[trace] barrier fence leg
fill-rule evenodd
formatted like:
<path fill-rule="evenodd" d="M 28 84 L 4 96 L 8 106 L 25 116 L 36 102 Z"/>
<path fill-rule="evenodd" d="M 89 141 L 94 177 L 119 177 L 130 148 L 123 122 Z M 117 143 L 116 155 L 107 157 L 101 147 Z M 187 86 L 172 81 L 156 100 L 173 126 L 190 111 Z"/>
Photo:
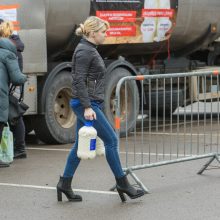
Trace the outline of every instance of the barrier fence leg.
<path fill-rule="evenodd" d="M 217 161 L 220 163 L 220 160 L 219 155 L 215 155 Z"/>
<path fill-rule="evenodd" d="M 127 173 L 131 175 L 131 176 L 139 186 L 143 189 L 146 194 L 150 193 L 149 192 L 149 191 L 146 187 L 135 174 L 135 173 L 130 170 L 128 170 Z"/>
<path fill-rule="evenodd" d="M 128 169 L 127 171 L 126 169 L 126 175 L 130 174 L 131 176 L 138 185 L 143 189 L 146 194 L 150 193 L 149 192 L 149 190 L 147 188 L 140 180 L 135 174 L 134 172 Z M 116 185 L 114 185 L 111 189 L 110 187 L 110 191 L 115 191 L 116 189 Z"/>
<path fill-rule="evenodd" d="M 201 175 L 210 165 L 215 159 L 220 163 L 220 160 L 218 155 L 217 154 L 212 157 L 211 158 L 201 169 L 197 174 Z"/>

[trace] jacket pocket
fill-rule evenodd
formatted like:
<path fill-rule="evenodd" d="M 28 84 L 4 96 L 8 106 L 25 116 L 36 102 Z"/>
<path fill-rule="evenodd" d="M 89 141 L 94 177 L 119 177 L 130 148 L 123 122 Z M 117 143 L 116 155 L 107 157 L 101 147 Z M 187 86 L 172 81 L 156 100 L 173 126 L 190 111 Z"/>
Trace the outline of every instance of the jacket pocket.
<path fill-rule="evenodd" d="M 92 95 L 95 93 L 96 87 L 96 81 L 88 81 L 88 87 L 87 85 L 88 91 L 88 92 L 91 96 Z"/>
<path fill-rule="evenodd" d="M 96 85 L 96 88 L 95 93 L 98 95 L 103 95 L 104 93 L 104 80 L 100 80 Z"/>

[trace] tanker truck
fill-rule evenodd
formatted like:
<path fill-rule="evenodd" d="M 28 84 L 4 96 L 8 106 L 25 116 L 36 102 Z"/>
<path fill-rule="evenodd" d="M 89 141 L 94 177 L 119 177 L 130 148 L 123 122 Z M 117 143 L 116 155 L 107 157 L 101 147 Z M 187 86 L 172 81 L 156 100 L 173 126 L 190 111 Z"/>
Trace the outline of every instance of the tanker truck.
<path fill-rule="evenodd" d="M 73 52 L 80 39 L 75 34 L 75 30 L 78 24 L 82 23 L 88 16 L 95 15 L 110 22 L 111 27 L 108 31 L 106 41 L 98 49 L 105 62 L 107 69 L 104 111 L 112 126 L 114 122 L 114 97 L 116 84 L 124 76 L 136 75 L 173 73 L 191 70 L 203 66 L 220 65 L 220 44 L 219 40 L 220 34 L 220 0 L 214 0 L 94 0 L 39 0 L 35 1 L 25 0 L 0 0 L 0 18 L 12 21 L 16 30 L 25 44 L 24 59 L 24 73 L 28 75 L 28 81 L 25 85 L 25 94 L 24 101 L 29 105 L 29 109 L 24 118 L 27 132 L 34 130 L 39 139 L 46 143 L 52 144 L 57 143 L 69 143 L 74 141 L 74 129 L 76 118 L 69 105 L 69 101 L 71 97 L 71 60 Z M 139 95 L 133 96 L 134 89 L 138 90 L 138 85 L 128 87 L 129 100 L 128 105 L 128 124 L 126 128 L 132 130 L 135 120 L 134 112 L 138 112 Z M 122 125 L 122 134 L 126 127 Z"/>

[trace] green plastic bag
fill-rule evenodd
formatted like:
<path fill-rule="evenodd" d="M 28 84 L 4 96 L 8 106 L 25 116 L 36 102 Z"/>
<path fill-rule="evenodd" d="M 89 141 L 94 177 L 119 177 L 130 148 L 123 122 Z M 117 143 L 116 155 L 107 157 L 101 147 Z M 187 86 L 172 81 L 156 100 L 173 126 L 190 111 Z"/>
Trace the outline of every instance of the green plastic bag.
<path fill-rule="evenodd" d="M 13 160 L 14 154 L 14 150 L 13 135 L 11 131 L 10 130 L 9 126 L 5 126 L 2 133 L 2 137 L 0 145 L 0 161 L 8 163 L 11 163 Z"/>

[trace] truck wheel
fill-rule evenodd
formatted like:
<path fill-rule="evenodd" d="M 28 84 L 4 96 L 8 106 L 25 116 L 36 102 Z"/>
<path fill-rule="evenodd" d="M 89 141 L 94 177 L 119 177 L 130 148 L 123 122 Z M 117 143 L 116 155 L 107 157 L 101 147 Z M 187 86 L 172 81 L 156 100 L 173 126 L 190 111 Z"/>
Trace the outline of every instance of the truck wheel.
<path fill-rule="evenodd" d="M 175 111 L 177 107 L 182 106 L 183 106 L 184 102 L 184 89 L 180 89 L 179 91 L 176 89 L 174 87 L 171 94 L 171 91 L 166 91 L 165 96 L 165 112 L 166 116 L 169 116 L 172 111 L 172 113 Z M 158 95 L 157 94 L 156 90 L 152 89 L 151 94 L 151 113 L 152 115 L 156 115 L 156 111 L 157 107 L 156 107 L 158 104 L 158 115 L 163 116 L 164 104 L 163 106 L 164 100 L 164 91 L 162 90 L 158 90 Z M 149 103 L 149 95 L 148 91 L 144 94 L 146 94 L 146 98 L 147 108 L 148 110 L 150 108 Z M 172 110 L 171 107 L 171 95 L 172 97 Z M 157 98 L 157 95 L 158 97 L 158 103 L 156 102 Z M 178 93 L 179 95 L 179 104 L 178 101 Z"/>
<path fill-rule="evenodd" d="M 217 42 L 214 46 L 214 51 L 210 51 L 208 55 L 208 65 L 211 66 L 217 65 L 218 67 L 220 64 L 220 44 L 218 43 Z"/>
<path fill-rule="evenodd" d="M 115 106 L 115 92 L 118 81 L 122 78 L 127 76 L 131 76 L 130 72 L 126 69 L 120 67 L 115 69 L 106 77 L 105 96 L 105 103 L 104 108 L 105 114 L 108 120 L 114 128 L 114 119 L 116 111 Z M 129 132 L 134 128 L 137 118 L 139 111 L 139 95 L 137 85 L 135 81 L 129 81 L 127 84 L 127 97 L 128 95 L 127 102 L 127 123 L 128 121 L 127 128 L 127 132 Z M 126 119 L 125 90 L 125 86 L 122 86 L 121 93 L 121 126 L 120 135 L 122 136 L 126 135 Z M 133 95 L 136 94 L 135 96 Z M 136 105 L 136 110 L 135 108 Z"/>
<path fill-rule="evenodd" d="M 45 102 L 45 115 L 39 116 L 35 121 L 35 131 L 38 138 L 42 141 L 48 144 L 61 144 L 74 142 L 75 138 L 75 134 L 74 129 L 76 121 L 76 117 L 71 108 L 69 104 L 69 100 L 71 99 L 72 85 L 72 78 L 70 72 L 64 71 L 57 75 L 54 79 L 49 88 L 47 88 L 47 94 Z"/>

